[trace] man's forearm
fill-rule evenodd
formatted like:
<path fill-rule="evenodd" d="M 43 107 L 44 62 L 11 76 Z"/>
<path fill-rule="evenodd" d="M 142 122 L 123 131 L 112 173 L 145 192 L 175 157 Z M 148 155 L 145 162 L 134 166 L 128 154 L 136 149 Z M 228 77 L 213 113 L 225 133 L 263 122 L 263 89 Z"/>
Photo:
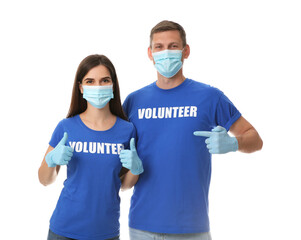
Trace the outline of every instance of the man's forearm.
<path fill-rule="evenodd" d="M 263 142 L 257 131 L 253 128 L 252 128 L 241 135 L 240 136 L 236 136 L 238 143 L 239 148 L 237 149 L 241 152 L 246 153 L 251 153 L 262 149 L 263 143 Z"/>

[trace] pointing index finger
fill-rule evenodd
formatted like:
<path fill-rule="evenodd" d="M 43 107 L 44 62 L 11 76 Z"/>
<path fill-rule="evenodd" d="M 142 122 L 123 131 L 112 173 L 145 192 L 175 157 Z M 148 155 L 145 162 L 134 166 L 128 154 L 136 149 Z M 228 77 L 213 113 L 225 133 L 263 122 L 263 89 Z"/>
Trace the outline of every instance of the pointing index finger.
<path fill-rule="evenodd" d="M 195 136 L 206 137 L 210 137 L 212 134 L 212 132 L 208 131 L 196 131 L 193 133 Z"/>

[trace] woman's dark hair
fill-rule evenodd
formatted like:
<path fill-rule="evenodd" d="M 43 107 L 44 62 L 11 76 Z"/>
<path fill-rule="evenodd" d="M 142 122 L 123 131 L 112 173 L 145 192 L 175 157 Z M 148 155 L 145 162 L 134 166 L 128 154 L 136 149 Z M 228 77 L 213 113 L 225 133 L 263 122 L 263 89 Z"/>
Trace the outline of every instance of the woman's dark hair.
<path fill-rule="evenodd" d="M 83 112 L 87 109 L 87 101 L 83 97 L 81 93 L 79 88 L 79 84 L 81 84 L 84 77 L 91 69 L 97 66 L 101 65 L 106 67 L 110 73 L 113 84 L 113 88 L 114 98 L 110 100 L 109 104 L 111 113 L 125 120 L 128 120 L 123 110 L 121 105 L 119 85 L 118 80 L 115 69 L 112 63 L 106 56 L 102 55 L 94 54 L 96 55 L 91 55 L 82 60 L 78 67 L 75 77 L 72 94 L 71 102 L 68 114 L 67 113 L 67 118 L 69 118 L 79 114 Z"/>

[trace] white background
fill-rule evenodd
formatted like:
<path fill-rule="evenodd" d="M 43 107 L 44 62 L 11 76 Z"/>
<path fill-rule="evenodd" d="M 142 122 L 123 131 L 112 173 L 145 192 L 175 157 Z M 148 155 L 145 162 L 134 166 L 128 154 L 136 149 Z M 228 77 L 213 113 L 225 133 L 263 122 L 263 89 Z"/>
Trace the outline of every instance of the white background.
<path fill-rule="evenodd" d="M 1 1 L 0 8 L 1 42 L 0 46 L 1 108 L 1 172 L 0 176 L 1 192 L 0 214 L 1 222 L 1 239 L 28 239 L 39 240 L 46 239 L 50 217 L 54 209 L 66 175 L 63 167 L 56 182 L 46 188 L 39 183 L 37 173 L 52 133 L 57 123 L 66 116 L 69 107 L 73 82 L 77 66 L 85 56 L 96 53 L 104 54 L 110 58 L 116 68 L 120 84 L 122 101 L 131 92 L 156 80 L 156 71 L 147 56 L 150 29 L 161 20 L 172 20 L 181 24 L 186 30 L 188 43 L 191 48 L 191 54 L 184 64 L 184 76 L 218 87 L 223 91 L 259 132 L 264 142 L 263 151 L 252 154 L 234 153 L 213 157 L 213 168 L 210 201 L 211 232 L 214 240 L 242 240 L 281 239 L 300 240 L 301 208 L 300 186 L 301 182 L 300 131 L 301 113 L 300 105 L 301 55 L 301 9 L 298 1 L 287 0 L 219 1 L 156 1 L 26 1 Z M 128 239 L 127 217 L 131 192 L 121 193 L 121 239 Z"/>

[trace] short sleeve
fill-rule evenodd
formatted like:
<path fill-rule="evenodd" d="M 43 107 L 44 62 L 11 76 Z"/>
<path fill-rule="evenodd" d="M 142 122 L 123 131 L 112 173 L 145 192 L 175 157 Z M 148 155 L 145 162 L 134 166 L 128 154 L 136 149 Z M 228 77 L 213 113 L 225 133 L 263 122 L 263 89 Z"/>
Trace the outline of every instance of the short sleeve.
<path fill-rule="evenodd" d="M 227 129 L 228 132 L 233 123 L 241 117 L 241 114 L 230 100 L 222 93 L 219 99 L 216 111 L 215 120 L 217 125 L 221 126 Z"/>
<path fill-rule="evenodd" d="M 54 148 L 56 147 L 59 142 L 63 137 L 64 133 L 63 120 L 59 122 L 55 129 L 49 142 L 49 145 L 53 147 Z"/>

